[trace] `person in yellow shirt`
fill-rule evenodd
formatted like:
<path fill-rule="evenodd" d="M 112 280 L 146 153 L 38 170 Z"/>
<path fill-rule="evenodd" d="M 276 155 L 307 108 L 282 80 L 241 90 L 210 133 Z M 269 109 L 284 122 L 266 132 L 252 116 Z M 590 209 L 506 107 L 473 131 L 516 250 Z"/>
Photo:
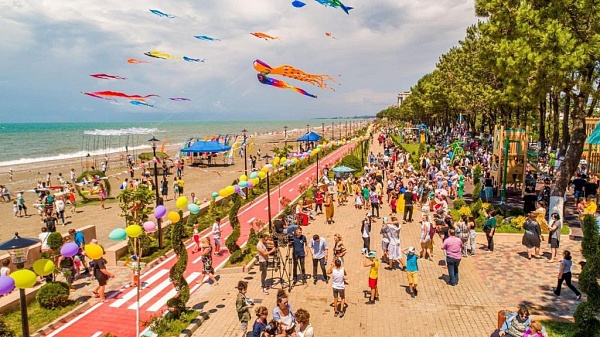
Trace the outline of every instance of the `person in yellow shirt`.
<path fill-rule="evenodd" d="M 182 195 L 184 194 L 184 182 L 181 177 L 179 177 L 177 182 L 179 189 L 179 194 Z"/>
<path fill-rule="evenodd" d="M 373 305 L 375 301 L 379 301 L 377 282 L 378 280 L 379 260 L 376 259 L 376 255 L 375 251 L 365 252 L 363 258 L 363 267 L 370 267 L 369 276 L 369 288 L 371 289 L 370 300 L 365 304 Z"/>

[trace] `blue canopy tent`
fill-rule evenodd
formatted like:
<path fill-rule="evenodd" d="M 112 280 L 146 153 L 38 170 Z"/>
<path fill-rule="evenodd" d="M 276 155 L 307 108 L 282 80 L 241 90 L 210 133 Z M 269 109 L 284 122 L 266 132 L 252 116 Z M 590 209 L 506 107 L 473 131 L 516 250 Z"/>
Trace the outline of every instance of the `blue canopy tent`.
<path fill-rule="evenodd" d="M 297 139 L 297 142 L 311 142 L 318 141 L 323 137 L 312 131 L 310 131 L 301 137 Z"/>
<path fill-rule="evenodd" d="M 228 145 L 221 144 L 217 141 L 196 141 L 190 146 L 186 148 L 181 149 L 181 153 L 192 153 L 194 157 L 199 157 L 201 154 L 206 153 L 214 154 L 216 157 L 216 153 L 226 152 L 230 150 L 232 146 L 226 146 Z M 208 156 L 207 161 L 208 159 L 208 165 L 212 164 L 211 163 L 211 157 L 213 156 Z M 198 164 L 202 164 L 200 161 Z"/>

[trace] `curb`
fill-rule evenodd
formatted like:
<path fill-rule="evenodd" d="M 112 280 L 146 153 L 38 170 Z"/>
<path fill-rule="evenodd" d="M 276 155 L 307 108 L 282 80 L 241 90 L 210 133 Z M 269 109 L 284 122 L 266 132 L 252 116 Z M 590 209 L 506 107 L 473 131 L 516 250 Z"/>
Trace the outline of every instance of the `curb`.
<path fill-rule="evenodd" d="M 72 318 L 79 315 L 91 307 L 91 304 L 88 302 L 84 302 L 75 308 L 71 311 L 58 318 L 49 324 L 39 329 L 30 336 L 33 337 L 39 337 L 47 335 L 58 328 L 58 327 L 67 322 Z"/>
<path fill-rule="evenodd" d="M 200 313 L 199 313 L 198 317 L 193 320 L 191 324 L 182 331 L 179 335 L 179 337 L 190 337 L 205 321 L 209 318 L 209 314 L 206 312 L 202 312 Z"/>

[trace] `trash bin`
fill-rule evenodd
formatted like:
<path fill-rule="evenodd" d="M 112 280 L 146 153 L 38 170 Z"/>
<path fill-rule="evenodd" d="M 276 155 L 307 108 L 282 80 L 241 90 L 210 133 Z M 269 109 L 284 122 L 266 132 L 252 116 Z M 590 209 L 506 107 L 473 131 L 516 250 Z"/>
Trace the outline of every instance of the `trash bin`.
<path fill-rule="evenodd" d="M 502 310 L 498 311 L 498 327 L 496 328 L 500 329 L 504 323 L 511 312 L 510 310 Z"/>

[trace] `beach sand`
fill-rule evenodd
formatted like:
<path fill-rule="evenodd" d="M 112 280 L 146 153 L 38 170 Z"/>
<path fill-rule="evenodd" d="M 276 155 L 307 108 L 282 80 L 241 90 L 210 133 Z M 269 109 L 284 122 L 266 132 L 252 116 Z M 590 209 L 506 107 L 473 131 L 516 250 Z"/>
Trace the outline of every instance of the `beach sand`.
<path fill-rule="evenodd" d="M 184 194 L 188 199 L 193 191 L 200 201 L 209 200 L 212 193 L 226 187 L 235 179 L 244 173 L 244 159 L 235 153 L 233 165 L 213 167 L 193 167 L 186 165 L 183 178 L 185 183 Z M 123 218 L 119 216 L 121 211 L 116 201 L 107 202 L 105 211 L 101 209 L 99 204 L 83 205 L 78 196 L 78 203 L 77 212 L 73 214 L 69 212 L 70 206 L 66 207 L 65 216 L 67 225 L 63 227 L 59 222 L 57 229 L 60 233 L 65 233 L 72 228 L 77 228 L 89 225 L 95 225 L 99 242 L 107 246 L 115 244 L 108 239 L 108 235 L 114 228 L 125 227 Z M 13 167 L 13 181 L 9 182 L 8 168 L 3 169 L 0 178 L 0 184 L 7 186 L 13 198 L 19 190 L 26 191 L 35 188 L 38 180 L 45 180 L 48 172 L 52 173 L 52 183 L 58 185 L 58 173 L 62 173 L 63 177 L 68 180 L 70 169 L 74 168 L 77 174 L 82 173 L 82 161 L 78 158 L 67 160 L 18 165 Z M 37 195 L 31 191 L 24 194 L 28 211 L 29 217 L 14 218 L 12 203 L 4 202 L 0 204 L 0 241 L 11 239 L 16 231 L 22 237 L 37 238 L 43 224 L 36 210 L 33 206 L 37 199 Z M 251 151 L 247 156 L 256 155 L 259 148 L 262 155 L 269 154 L 274 155 L 271 151 L 274 147 L 282 148 L 285 142 L 283 132 L 255 135 Z M 121 153 L 109 155 L 109 167 L 106 175 L 120 174 L 108 179 L 112 189 L 110 198 L 119 194 L 119 187 L 123 180 L 130 175 L 123 173 L 126 168 L 111 168 L 119 165 Z M 164 203 L 168 210 L 175 210 L 175 204 L 172 186 L 174 177 L 173 173 L 168 177 L 169 185 L 169 200 Z M 305 130 L 287 131 L 288 145 L 296 146 L 295 139 L 304 134 Z M 166 151 L 169 156 L 174 157 L 179 148 L 171 146 Z M 257 168 L 261 167 L 266 163 L 264 159 L 258 159 Z M 140 170 L 135 170 L 135 178 L 141 178 Z M 339 135 L 337 126 L 333 134 Z M 325 133 L 331 132 L 329 126 Z M 220 154 L 218 163 L 222 162 Z M 162 179 L 159 175 L 159 184 Z M 314 130 L 320 132 L 320 128 Z M 250 170 L 250 162 L 247 169 Z"/>

